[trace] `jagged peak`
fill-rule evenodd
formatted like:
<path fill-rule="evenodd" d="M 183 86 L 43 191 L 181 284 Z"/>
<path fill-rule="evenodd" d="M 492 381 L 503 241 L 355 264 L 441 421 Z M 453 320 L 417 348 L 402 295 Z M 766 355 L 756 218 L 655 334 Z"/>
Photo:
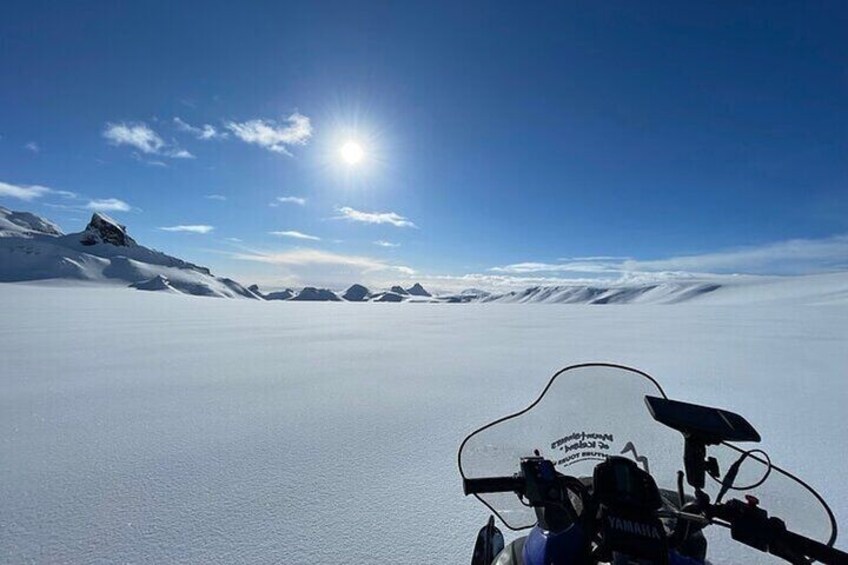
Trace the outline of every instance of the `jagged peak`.
<path fill-rule="evenodd" d="M 125 247 L 134 247 L 138 244 L 127 233 L 126 227 L 107 215 L 99 212 L 95 212 L 82 234 L 80 241 L 83 245 L 89 246 L 101 243 Z"/>
<path fill-rule="evenodd" d="M 414 296 L 426 297 L 430 297 L 433 295 L 425 289 L 421 284 L 416 282 L 414 285 L 407 289 L 407 293 Z"/>

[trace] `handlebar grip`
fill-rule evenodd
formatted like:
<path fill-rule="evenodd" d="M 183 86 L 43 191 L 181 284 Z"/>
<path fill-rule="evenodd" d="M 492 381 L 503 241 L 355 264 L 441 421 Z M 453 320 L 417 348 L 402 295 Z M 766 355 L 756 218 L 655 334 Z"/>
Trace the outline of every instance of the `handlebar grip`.
<path fill-rule="evenodd" d="M 825 564 L 835 564 L 844 565 L 848 564 L 848 554 L 840 550 L 784 529 L 785 530 L 776 533 L 774 542 L 769 547 L 770 552 L 779 556 L 780 552 L 779 546 L 783 546 L 787 548 L 792 552 L 808 557 Z"/>
<path fill-rule="evenodd" d="M 788 530 L 784 522 L 776 517 L 769 517 L 766 511 L 753 504 L 746 504 L 738 500 L 732 500 L 727 503 L 711 507 L 714 515 L 730 523 L 732 539 L 794 563 L 801 556 L 827 564 L 848 565 L 848 553 Z"/>
<path fill-rule="evenodd" d="M 463 489 L 465 495 L 476 494 L 506 492 L 512 492 L 519 493 L 523 492 L 523 487 L 524 481 L 517 477 L 514 476 L 510 477 L 498 477 L 476 478 L 471 479 L 467 478 L 463 478 Z"/>

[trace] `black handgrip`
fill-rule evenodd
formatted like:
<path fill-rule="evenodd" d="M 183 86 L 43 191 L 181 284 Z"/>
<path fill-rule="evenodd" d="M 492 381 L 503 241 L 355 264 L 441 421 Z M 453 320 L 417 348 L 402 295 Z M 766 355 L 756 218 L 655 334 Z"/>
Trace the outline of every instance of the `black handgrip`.
<path fill-rule="evenodd" d="M 800 535 L 779 526 L 776 526 L 773 532 L 772 541 L 769 545 L 769 552 L 777 556 L 788 557 L 793 553 L 797 555 L 802 555 L 828 565 L 848 565 L 848 553 Z M 782 555 L 784 549 L 790 550 L 787 556 Z"/>
<path fill-rule="evenodd" d="M 787 529 L 785 523 L 777 517 L 769 517 L 766 511 L 758 507 L 755 500 L 746 504 L 738 500 L 732 500 L 725 504 L 713 506 L 711 509 L 714 515 L 729 522 L 731 527 L 731 535 L 733 539 L 762 551 L 767 552 L 793 563 L 797 562 L 800 557 L 810 558 L 829 565 L 848 565 L 848 554 L 840 550 L 798 534 Z"/>
<path fill-rule="evenodd" d="M 465 477 L 463 480 L 464 495 L 505 492 L 523 493 L 524 480 L 518 477 L 513 476 L 511 477 L 499 477 L 477 478 L 471 479 Z"/>

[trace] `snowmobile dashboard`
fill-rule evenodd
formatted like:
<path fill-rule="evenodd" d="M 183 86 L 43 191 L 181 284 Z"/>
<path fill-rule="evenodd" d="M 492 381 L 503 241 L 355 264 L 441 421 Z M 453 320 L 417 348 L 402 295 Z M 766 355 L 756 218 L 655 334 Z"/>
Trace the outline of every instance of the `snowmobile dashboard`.
<path fill-rule="evenodd" d="M 680 432 L 686 437 L 698 440 L 707 445 L 725 442 L 759 442 L 761 438 L 759 434 L 745 418 L 737 414 L 725 410 L 677 401 L 658 397 L 646 396 L 645 401 L 652 416 L 657 422 Z"/>

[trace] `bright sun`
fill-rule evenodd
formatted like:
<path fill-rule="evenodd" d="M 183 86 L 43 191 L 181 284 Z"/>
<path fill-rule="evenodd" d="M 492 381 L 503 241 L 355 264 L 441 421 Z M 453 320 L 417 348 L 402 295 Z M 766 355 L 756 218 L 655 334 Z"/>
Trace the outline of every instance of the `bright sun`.
<path fill-rule="evenodd" d="M 341 148 L 341 157 L 347 164 L 352 165 L 358 164 L 364 157 L 364 151 L 361 145 L 353 141 L 347 141 Z"/>

